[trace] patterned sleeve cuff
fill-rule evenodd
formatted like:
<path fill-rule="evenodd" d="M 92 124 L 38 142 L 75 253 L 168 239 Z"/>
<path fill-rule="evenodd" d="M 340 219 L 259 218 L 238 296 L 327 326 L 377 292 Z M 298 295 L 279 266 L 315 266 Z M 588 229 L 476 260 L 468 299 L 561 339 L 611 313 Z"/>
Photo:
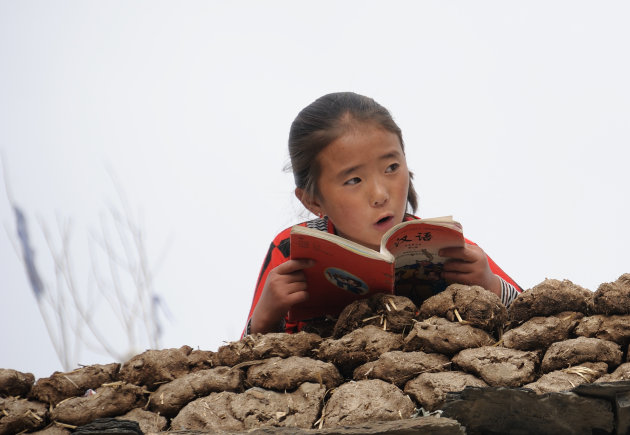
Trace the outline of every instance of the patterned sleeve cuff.
<path fill-rule="evenodd" d="M 242 338 L 244 338 L 250 335 L 251 335 L 251 324 L 252 320 L 250 317 L 247 322 L 247 325 L 244 333 Z M 285 332 L 286 326 L 286 322 L 285 318 L 282 318 L 280 323 L 279 325 L 278 332 Z"/>
<path fill-rule="evenodd" d="M 247 322 L 246 328 L 242 338 L 243 338 L 250 335 L 251 333 L 251 324 L 252 320 L 250 317 Z"/>
<path fill-rule="evenodd" d="M 499 276 L 501 284 L 501 299 L 502 303 L 507 307 L 511 306 L 510 305 L 516 298 L 520 294 L 514 286 L 509 283 Z"/>

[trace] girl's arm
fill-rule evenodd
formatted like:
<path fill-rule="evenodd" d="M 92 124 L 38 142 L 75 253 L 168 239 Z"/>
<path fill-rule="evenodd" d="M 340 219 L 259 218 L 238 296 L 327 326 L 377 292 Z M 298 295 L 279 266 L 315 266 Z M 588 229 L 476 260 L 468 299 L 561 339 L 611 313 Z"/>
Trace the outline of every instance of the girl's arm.
<path fill-rule="evenodd" d="M 522 290 L 509 276 L 492 261 L 479 246 L 467 240 L 465 247 L 453 248 L 445 248 L 440 251 L 440 255 L 451 259 L 444 264 L 442 276 L 447 282 L 454 283 L 459 283 L 469 285 L 478 285 L 495 294 L 499 297 L 506 306 L 509 306 Z"/>
<path fill-rule="evenodd" d="M 313 260 L 299 259 L 301 260 L 289 260 L 272 269 L 266 278 L 261 295 L 253 311 L 249 325 L 249 333 L 259 333 L 276 332 L 282 329 L 282 323 L 287 312 L 293 305 L 308 300 L 307 284 L 302 270 L 313 265 Z"/>
<path fill-rule="evenodd" d="M 281 294 L 278 299 L 274 301 L 272 294 L 278 292 L 282 293 L 283 284 L 278 285 L 278 281 L 290 278 L 282 276 L 299 271 L 298 270 L 292 271 L 290 264 L 287 269 L 281 268 L 278 270 L 275 269 L 290 261 L 290 228 L 287 228 L 275 237 L 270 245 L 260 270 L 247 320 L 246 326 L 241 337 L 252 333 L 265 331 L 268 332 L 275 332 L 286 331 L 283 326 L 284 318 L 288 309 L 280 317 L 276 318 L 277 315 L 273 313 L 279 311 L 273 306 L 276 304 L 286 305 L 286 301 Z M 274 285 L 267 284 L 271 275 Z M 263 305 L 259 310 L 258 306 L 262 299 Z M 254 328 L 252 328 L 252 323 L 255 323 Z M 256 311 L 256 319 L 253 318 Z M 287 333 L 289 329 L 289 325 L 287 325 Z M 262 295 L 265 294 L 264 301 Z M 297 295 L 291 298 L 298 297 Z"/>

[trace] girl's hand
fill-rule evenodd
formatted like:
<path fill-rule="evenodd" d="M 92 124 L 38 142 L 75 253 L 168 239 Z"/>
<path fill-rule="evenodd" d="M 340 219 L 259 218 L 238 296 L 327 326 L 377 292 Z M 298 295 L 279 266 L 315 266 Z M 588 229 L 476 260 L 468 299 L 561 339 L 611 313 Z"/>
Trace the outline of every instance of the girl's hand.
<path fill-rule="evenodd" d="M 313 260 L 303 259 L 292 259 L 276 267 L 269 272 L 260 298 L 252 315 L 250 333 L 258 333 L 277 332 L 281 321 L 291 306 L 307 300 L 309 296 L 304 274 L 302 270 L 313 265 Z"/>
<path fill-rule="evenodd" d="M 478 285 L 501 297 L 501 286 L 499 277 L 492 272 L 489 266 L 485 252 L 479 246 L 467 244 L 463 247 L 447 248 L 440 250 L 439 255 L 445 257 L 450 257 L 444 264 L 442 276 L 448 283 L 457 283 L 469 285 Z"/>

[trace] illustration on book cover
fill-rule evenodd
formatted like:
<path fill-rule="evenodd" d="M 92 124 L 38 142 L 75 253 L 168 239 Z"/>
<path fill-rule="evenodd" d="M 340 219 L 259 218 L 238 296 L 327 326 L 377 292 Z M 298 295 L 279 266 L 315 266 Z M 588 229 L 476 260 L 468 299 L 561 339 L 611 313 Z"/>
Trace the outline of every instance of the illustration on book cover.
<path fill-rule="evenodd" d="M 369 288 L 366 283 L 357 277 L 344 270 L 332 267 L 325 269 L 324 274 L 327 280 L 339 288 L 358 295 L 368 294 Z"/>

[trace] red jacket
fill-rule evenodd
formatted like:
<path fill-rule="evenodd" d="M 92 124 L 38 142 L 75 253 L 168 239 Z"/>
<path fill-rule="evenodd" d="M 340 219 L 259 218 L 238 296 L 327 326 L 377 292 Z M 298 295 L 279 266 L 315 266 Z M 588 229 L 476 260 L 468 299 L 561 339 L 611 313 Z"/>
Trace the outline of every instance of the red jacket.
<path fill-rule="evenodd" d="M 291 226 L 277 235 L 272 242 L 262 265 L 256 285 L 250 310 L 247 321 L 249 322 L 262 293 L 269 272 L 276 267 L 290 259 L 290 236 Z M 502 278 L 505 282 L 513 287 L 512 297 L 507 297 L 508 304 L 522 289 L 488 256 L 487 259 L 492 272 Z M 298 225 L 316 228 L 333 234 L 337 233 L 331 221 L 326 218 L 320 218 L 301 223 Z M 290 333 L 300 331 L 304 325 L 304 322 L 289 322 L 286 318 L 285 331 Z M 405 220 L 418 219 L 417 217 L 409 215 Z M 476 244 L 466 238 L 466 242 L 472 245 Z"/>

